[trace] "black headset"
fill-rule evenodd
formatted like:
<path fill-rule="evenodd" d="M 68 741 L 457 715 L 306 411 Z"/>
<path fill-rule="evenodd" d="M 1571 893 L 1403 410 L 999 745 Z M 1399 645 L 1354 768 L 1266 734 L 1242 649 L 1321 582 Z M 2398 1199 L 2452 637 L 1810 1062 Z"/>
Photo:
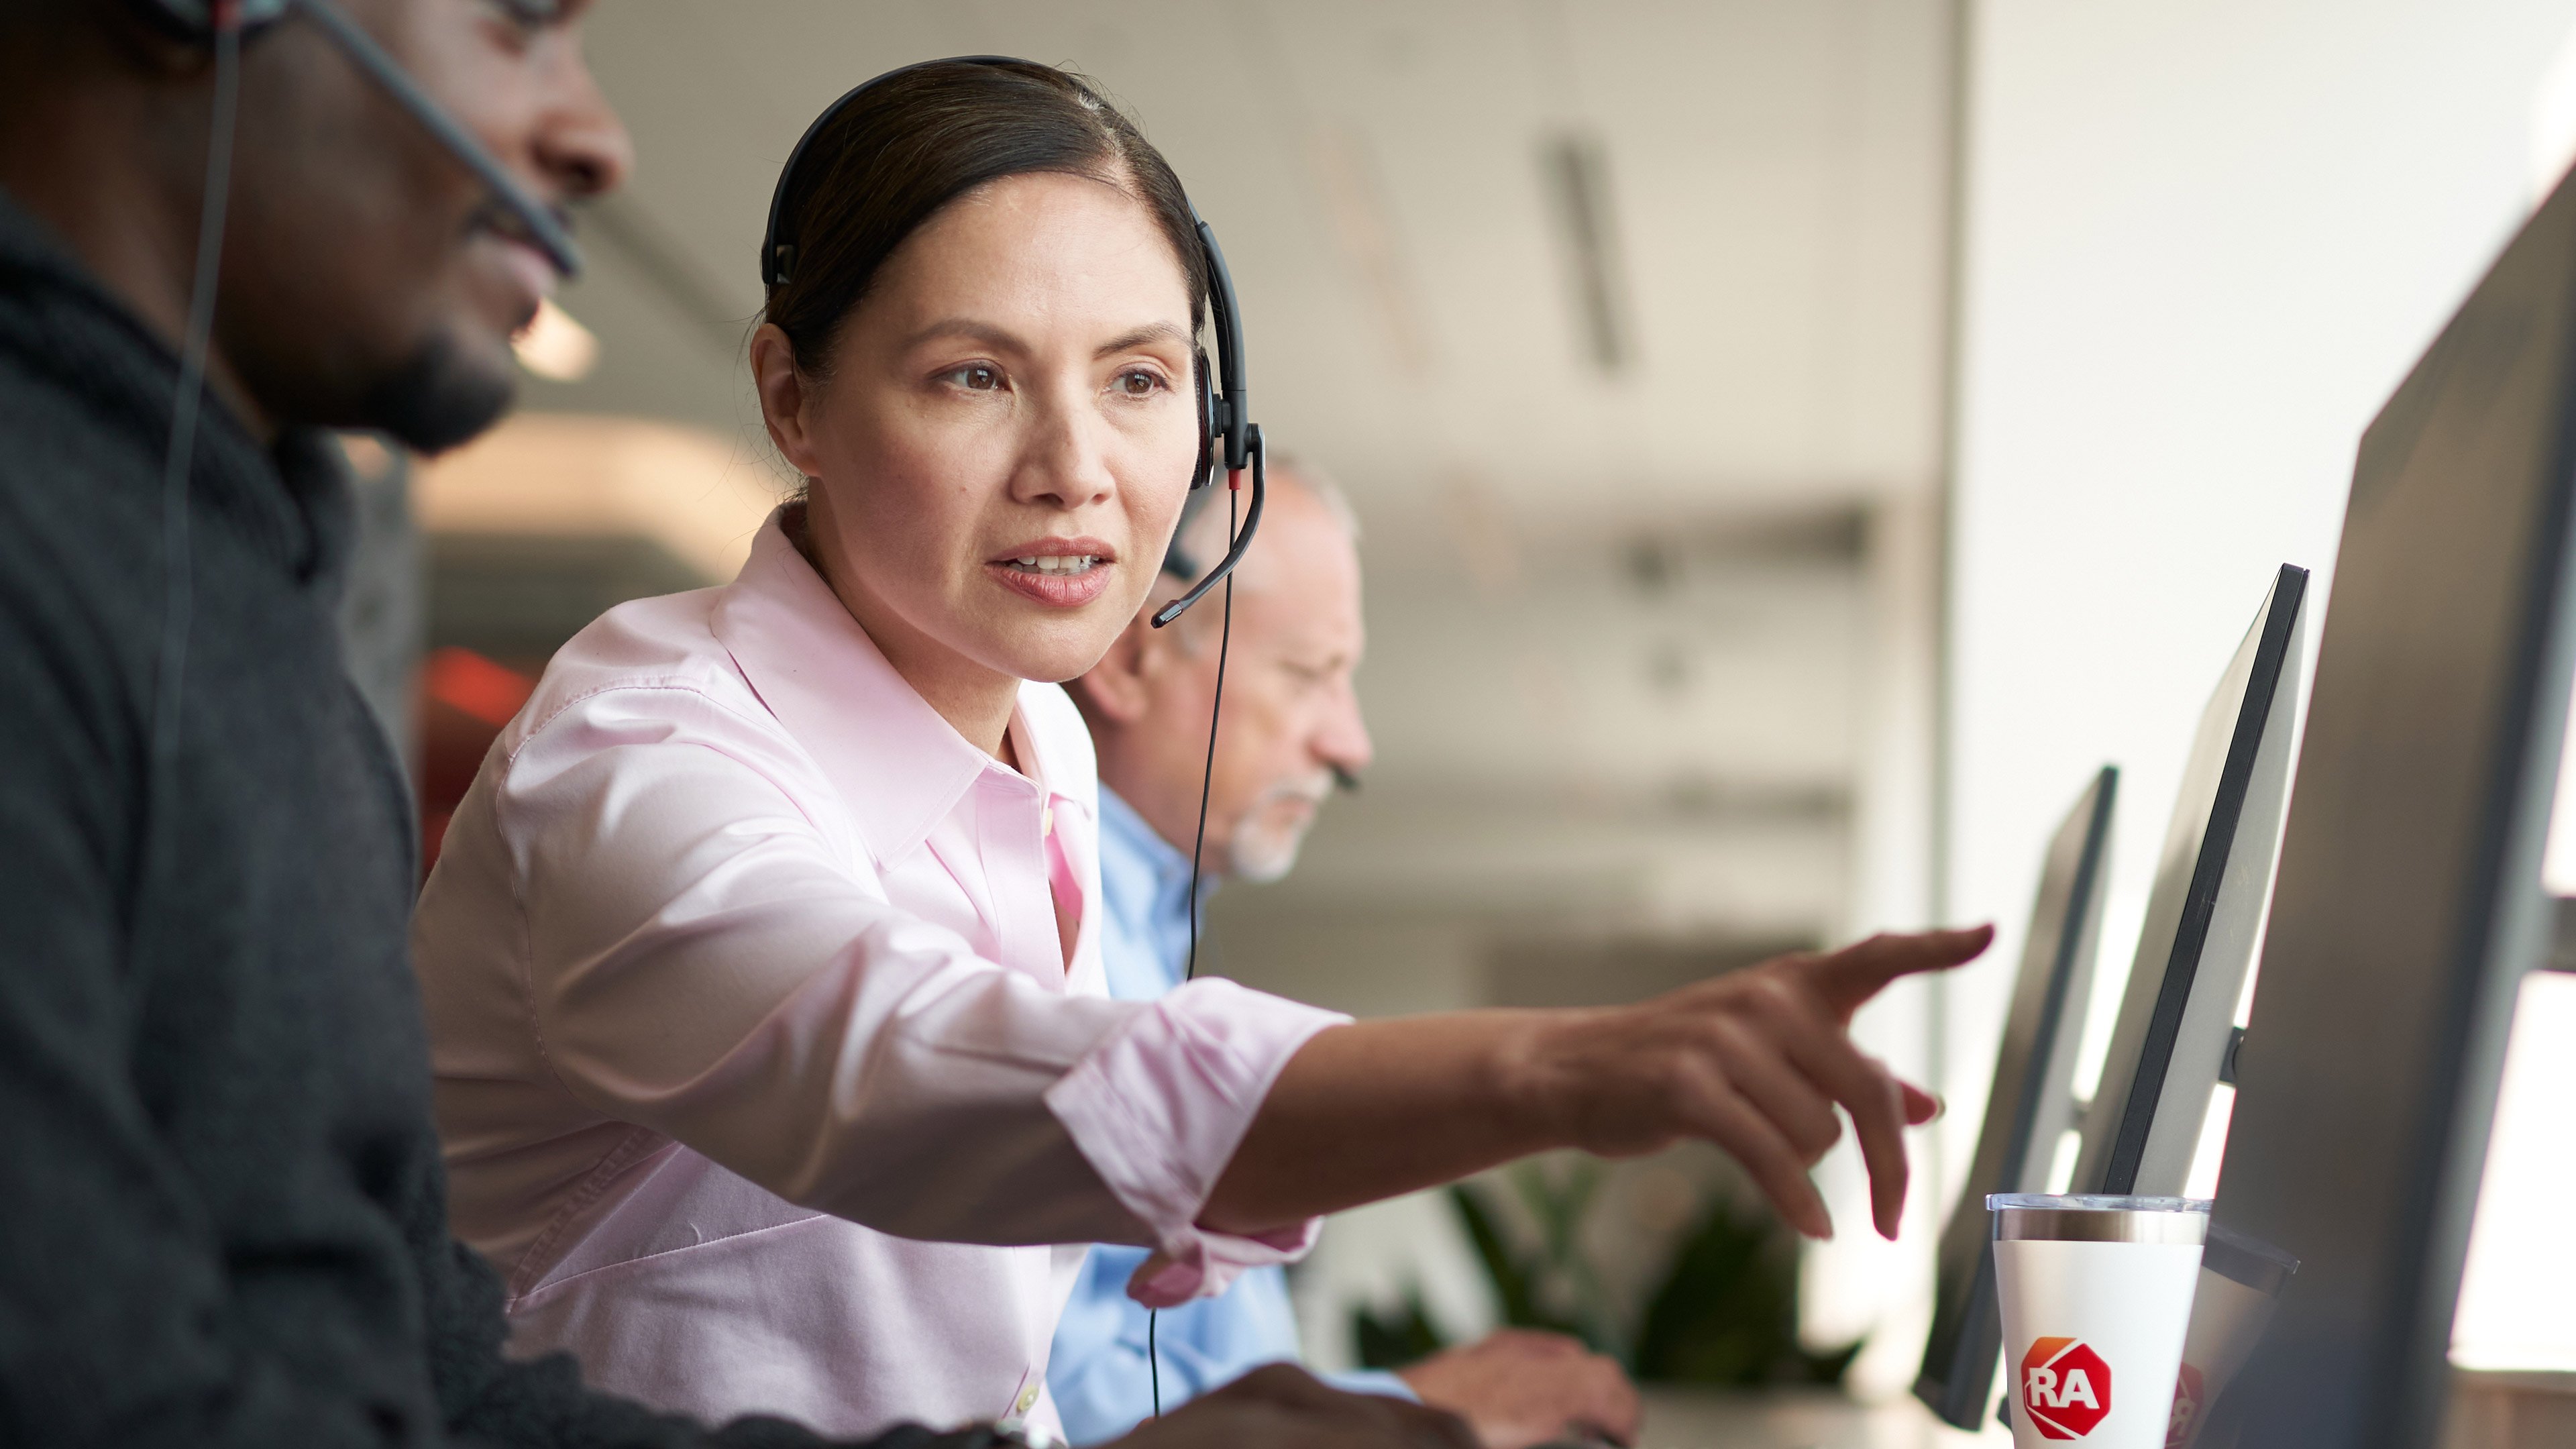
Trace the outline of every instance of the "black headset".
<path fill-rule="evenodd" d="M 1196 388 L 1199 401 L 1201 448 L 1191 487 L 1194 493 L 1213 484 L 1220 455 L 1232 489 L 1248 465 L 1253 475 L 1252 495 L 1241 526 L 1218 564 L 1183 594 L 1155 614 L 1151 622 L 1158 628 L 1169 624 L 1233 571 L 1257 532 L 1267 491 L 1260 428 L 1250 421 L 1239 308 L 1225 258 L 1211 228 L 1192 208 L 1192 217 L 1209 275 L 1209 303 L 1216 353 L 1213 375 L 1205 348 L 1196 349 Z M 765 292 L 783 285 L 792 277 L 799 248 L 787 213 L 802 165 L 817 136 L 855 100 L 887 82 L 930 67 L 957 65 L 1043 68 L 1019 58 L 996 55 L 968 55 L 918 62 L 887 71 L 848 90 L 812 121 L 792 149 L 776 183 L 761 246 L 759 266 Z M 1166 568 L 1193 573 L 1185 554 L 1166 553 Z M 270 0 L 274 3 L 314 4 L 320 0 Z"/>
<path fill-rule="evenodd" d="M 176 847 L 171 832 L 192 605 L 189 482 L 209 354 L 238 109 L 242 46 L 254 35 L 299 14 L 319 27 L 337 48 L 487 188 L 519 231 L 568 279 L 581 271 L 581 259 L 559 215 L 528 192 L 364 30 L 329 0 L 123 0 L 129 10 L 165 34 L 202 46 L 213 59 L 214 102 L 194 267 L 162 482 L 163 619 L 152 694 L 141 852 L 146 880 Z M 534 12 L 551 9 L 553 0 L 512 0 Z M 140 931 L 131 947 L 137 967 L 145 959 Z"/>
<path fill-rule="evenodd" d="M 330 0 L 129 0 L 151 23 L 164 32 L 211 47 L 226 27 L 246 38 L 297 14 L 315 23 L 354 64 L 426 129 L 439 144 L 489 189 L 519 227 L 567 279 L 580 274 L 581 257 L 557 212 L 530 194 L 444 107 L 427 95 L 370 34 Z M 552 9 L 548 0 L 521 0 L 529 8 Z"/>

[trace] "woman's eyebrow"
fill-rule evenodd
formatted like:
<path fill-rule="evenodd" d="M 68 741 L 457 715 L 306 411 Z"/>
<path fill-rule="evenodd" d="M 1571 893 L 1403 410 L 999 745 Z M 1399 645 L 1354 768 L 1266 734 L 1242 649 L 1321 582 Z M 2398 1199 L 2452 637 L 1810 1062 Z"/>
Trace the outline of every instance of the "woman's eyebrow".
<path fill-rule="evenodd" d="M 938 337 L 962 337 L 982 343 L 997 350 L 1026 352 L 1026 344 L 1017 335 L 1002 327 L 966 318 L 947 318 L 926 325 L 904 340 L 905 351 Z"/>
<path fill-rule="evenodd" d="M 1190 340 L 1186 330 L 1171 322 L 1158 322 L 1134 329 L 1107 342 L 1096 350 L 1095 357 L 1106 357 L 1116 353 L 1133 350 L 1152 342 L 1169 342 L 1185 344 Z"/>
<path fill-rule="evenodd" d="M 1016 334 L 995 324 L 954 316 L 927 324 L 908 337 L 903 344 L 905 351 L 937 338 L 958 337 L 969 339 L 1001 351 L 1026 352 L 1029 345 Z M 1187 329 L 1167 321 L 1144 325 L 1117 336 L 1095 349 L 1095 357 L 1105 357 L 1161 341 L 1186 345 L 1190 338 Z"/>

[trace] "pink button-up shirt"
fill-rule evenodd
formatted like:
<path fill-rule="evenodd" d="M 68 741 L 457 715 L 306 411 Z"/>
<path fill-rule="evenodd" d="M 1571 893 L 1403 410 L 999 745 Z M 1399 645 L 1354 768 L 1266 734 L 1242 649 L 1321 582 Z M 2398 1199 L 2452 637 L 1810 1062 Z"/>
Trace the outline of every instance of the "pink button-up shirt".
<path fill-rule="evenodd" d="M 1287 1057 L 1338 1017 L 1211 979 L 1149 1004 L 1108 1000 L 1099 957 L 1096 774 L 1087 730 L 1059 687 L 1025 685 L 1011 728 L 1019 774 L 969 744 L 896 673 L 771 519 L 731 586 L 621 605 L 567 644 L 490 754 L 452 822 L 415 923 L 457 1231 L 504 1275 L 515 1352 L 574 1351 L 594 1384 L 708 1420 L 769 1411 L 852 1436 L 907 1419 L 942 1425 L 1019 1415 L 1052 1426 L 1042 1383 L 1051 1331 L 1084 1251 L 1089 1240 L 1152 1243 L 1171 1261 L 1137 1296 L 1167 1302 L 1218 1289 L 1240 1268 L 1301 1253 L 1313 1228 L 1258 1241 L 1196 1227 L 1202 1204 Z M 1045 832 L 1049 815 L 1081 902 L 1070 966 L 1059 936 Z"/>

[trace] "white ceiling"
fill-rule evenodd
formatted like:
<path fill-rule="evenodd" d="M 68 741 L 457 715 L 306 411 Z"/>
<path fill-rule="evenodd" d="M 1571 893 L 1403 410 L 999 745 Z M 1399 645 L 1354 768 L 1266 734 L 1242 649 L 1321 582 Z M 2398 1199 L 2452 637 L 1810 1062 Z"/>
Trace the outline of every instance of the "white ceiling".
<path fill-rule="evenodd" d="M 1924 486 L 1934 452 L 1946 89 L 1940 63 L 1943 8 L 1920 0 L 1733 0 L 1729 3 L 1261 3 L 1257 0 L 867 4 L 833 0 L 616 0 L 590 26 L 593 65 L 634 131 L 641 161 L 620 210 L 663 241 L 736 326 L 686 321 L 602 235 L 600 272 L 566 302 L 615 346 L 594 381 L 534 398 L 537 404 L 671 412 L 738 430 L 746 415 L 730 345 L 758 304 L 753 259 L 776 169 L 806 123 L 842 89 L 886 67 L 939 54 L 998 49 L 1083 69 L 1125 104 L 1170 157 L 1225 244 L 1244 299 L 1257 411 L 1274 443 L 1324 460 L 1377 511 L 1431 509 L 1447 488 L 1485 487 L 1530 521 L 1634 524 L 1747 498 L 1863 496 Z M 1638 342 L 1626 374 L 1605 378 L 1583 350 L 1570 269 L 1538 164 L 1544 138 L 1571 130 L 1597 137 L 1607 157 L 1613 237 Z"/>
<path fill-rule="evenodd" d="M 1852 789 L 1870 622 L 1858 549 L 1814 546 L 1883 500 L 1931 488 L 1939 439 L 1948 112 L 1947 7 L 1924 0 L 1462 3 L 1403 0 L 853 3 L 843 0 L 615 0 L 590 23 L 593 68 L 634 131 L 640 162 L 629 190 L 588 224 L 593 270 L 563 301 L 604 342 L 600 367 L 580 384 L 530 383 L 532 407 L 694 421 L 764 454 L 737 357 L 758 299 L 753 259 L 777 166 L 811 117 L 845 88 L 890 66 L 947 53 L 1010 52 L 1081 69 L 1127 106 L 1170 158 L 1223 241 L 1244 302 L 1256 414 L 1273 444 L 1320 462 L 1345 484 L 1366 521 L 1373 656 L 1362 685 L 1382 752 L 1366 798 L 1330 825 L 1283 902 L 1438 900 L 1468 914 L 1572 896 L 1671 920 L 1670 898 L 1701 901 L 1681 917 L 1776 932 L 1783 916 L 1827 920 L 1844 877 L 1841 810 Z M 1611 250 L 1634 357 L 1608 374 L 1589 355 L 1562 221 L 1544 184 L 1543 147 L 1573 134 L 1606 158 Z M 1567 809 L 1589 821 L 1558 850 L 1494 846 Z M 1477 883 L 1463 894 L 1439 884 L 1442 854 Z"/>

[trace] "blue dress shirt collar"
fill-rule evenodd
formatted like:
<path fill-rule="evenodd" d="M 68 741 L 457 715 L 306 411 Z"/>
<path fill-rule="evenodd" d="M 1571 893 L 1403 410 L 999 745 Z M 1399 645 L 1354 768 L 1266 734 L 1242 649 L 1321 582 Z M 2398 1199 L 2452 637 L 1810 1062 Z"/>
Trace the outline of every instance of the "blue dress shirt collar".
<path fill-rule="evenodd" d="M 1105 785 L 1100 788 L 1101 869 L 1106 930 L 1102 951 L 1111 996 L 1123 1000 L 1154 1000 L 1182 983 L 1187 964 L 1189 929 L 1188 901 L 1191 866 L 1187 853 L 1164 840 L 1133 808 Z M 1212 873 L 1204 873 L 1200 893 L 1202 912 L 1217 883 Z"/>

